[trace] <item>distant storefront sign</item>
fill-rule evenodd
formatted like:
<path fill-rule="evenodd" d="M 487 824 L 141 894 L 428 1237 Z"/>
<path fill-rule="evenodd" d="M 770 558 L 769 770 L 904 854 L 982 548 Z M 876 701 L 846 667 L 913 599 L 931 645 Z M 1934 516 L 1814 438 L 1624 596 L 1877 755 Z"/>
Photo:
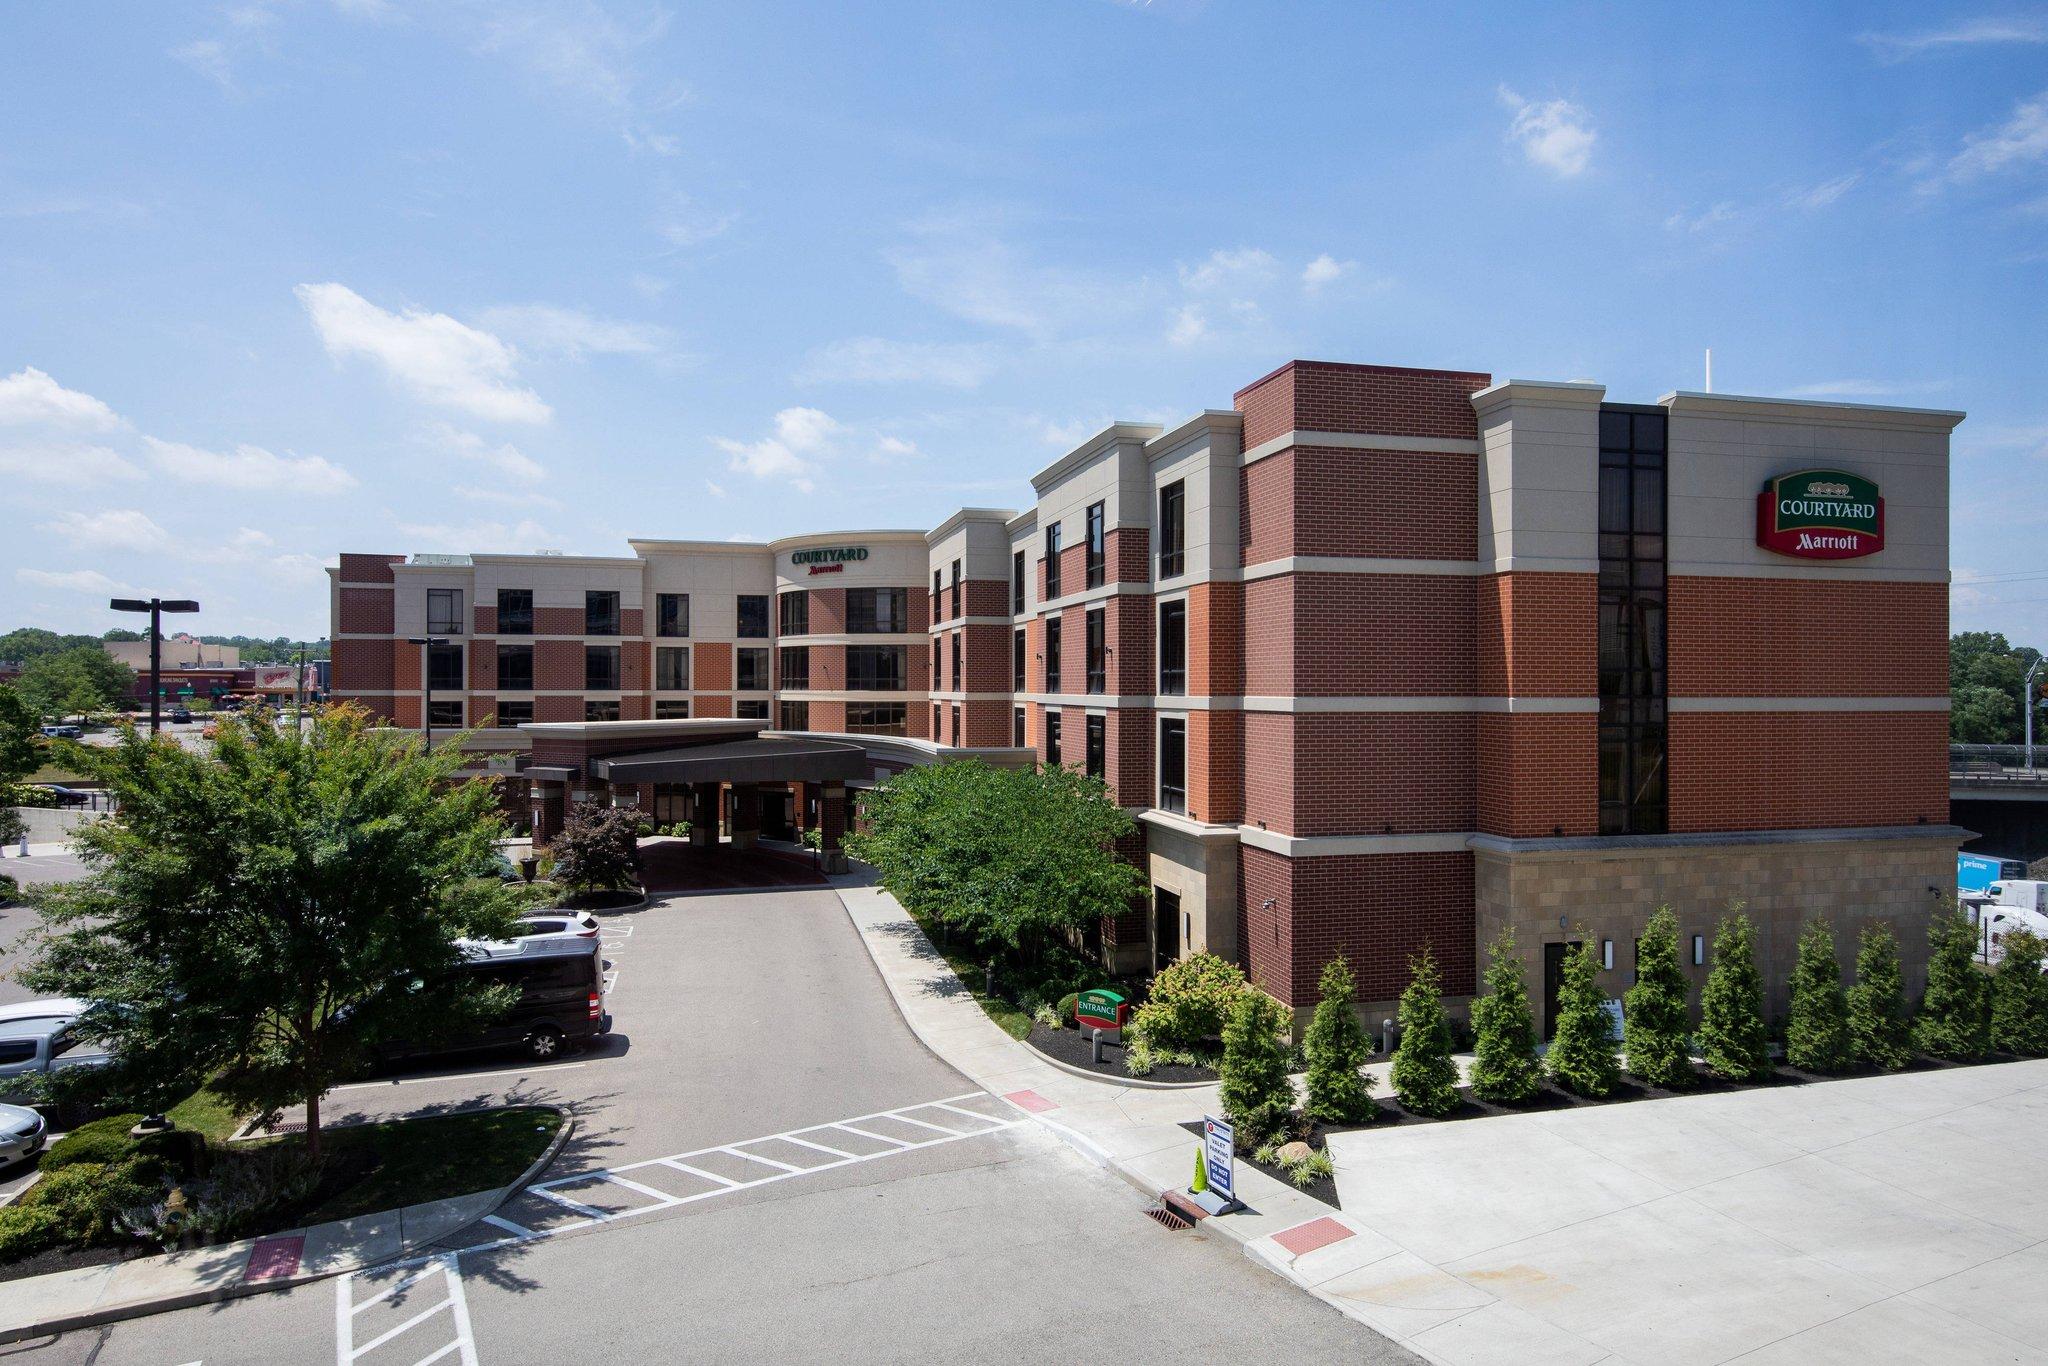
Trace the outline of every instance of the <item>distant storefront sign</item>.
<path fill-rule="evenodd" d="M 793 566 L 807 566 L 811 575 L 842 572 L 848 563 L 857 563 L 867 559 L 870 551 L 865 547 L 829 547 L 825 548 L 802 549 L 791 552 L 790 561 Z"/>
<path fill-rule="evenodd" d="M 1770 551 L 1796 557 L 1823 559 L 1855 558 L 1872 554 L 1884 548 L 1884 504 L 1877 483 L 1839 470 L 1808 470 L 1779 476 L 1767 482 L 1757 499 L 1757 543 Z"/>

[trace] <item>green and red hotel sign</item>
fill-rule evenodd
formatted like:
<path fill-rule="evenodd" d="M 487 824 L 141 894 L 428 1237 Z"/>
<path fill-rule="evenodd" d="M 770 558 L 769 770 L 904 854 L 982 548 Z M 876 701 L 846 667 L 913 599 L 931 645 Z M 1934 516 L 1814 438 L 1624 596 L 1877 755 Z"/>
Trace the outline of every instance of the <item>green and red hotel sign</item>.
<path fill-rule="evenodd" d="M 1845 559 L 1870 555 L 1884 548 L 1884 503 L 1876 482 L 1839 470 L 1808 470 L 1773 477 L 1757 496 L 1757 544 L 1769 550 L 1790 556 L 1821 559 Z"/>
<path fill-rule="evenodd" d="M 1128 1017 L 1130 1008 L 1125 997 L 1110 989 L 1091 989 L 1078 994 L 1075 1010 L 1077 1024 L 1082 1028 L 1121 1029 Z"/>

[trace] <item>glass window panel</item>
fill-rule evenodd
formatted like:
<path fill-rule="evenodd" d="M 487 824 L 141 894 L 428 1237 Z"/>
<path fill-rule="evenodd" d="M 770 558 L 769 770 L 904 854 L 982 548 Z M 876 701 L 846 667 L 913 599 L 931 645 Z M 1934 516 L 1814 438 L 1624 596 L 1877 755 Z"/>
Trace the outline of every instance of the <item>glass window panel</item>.
<path fill-rule="evenodd" d="M 1604 411 L 1600 414 L 1599 431 L 1601 448 L 1627 450 L 1631 444 L 1629 415 L 1621 412 Z"/>
<path fill-rule="evenodd" d="M 1633 489 L 1633 530 L 1639 534 L 1662 534 L 1665 529 L 1665 481 L 1661 471 L 1635 470 L 1632 475 Z"/>
<path fill-rule="evenodd" d="M 1626 532 L 1631 529 L 1630 514 L 1630 472 L 1624 469 L 1602 468 L 1599 477 L 1599 526 L 1602 531 L 1615 532 Z"/>
<path fill-rule="evenodd" d="M 1649 451 L 1661 453 L 1666 449 L 1667 421 L 1665 413 L 1635 413 L 1630 415 L 1633 430 L 1631 444 L 1637 452 Z M 1609 415 L 1603 413 L 1603 432 Z"/>

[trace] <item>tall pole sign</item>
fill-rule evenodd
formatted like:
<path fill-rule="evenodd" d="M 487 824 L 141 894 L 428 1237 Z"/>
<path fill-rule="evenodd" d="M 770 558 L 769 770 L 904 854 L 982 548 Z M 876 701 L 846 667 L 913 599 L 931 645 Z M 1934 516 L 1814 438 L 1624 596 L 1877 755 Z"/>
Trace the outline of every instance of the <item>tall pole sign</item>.
<path fill-rule="evenodd" d="M 1766 483 L 1757 501 L 1757 543 L 1764 548 L 1788 556 L 1818 559 L 1846 559 L 1870 555 L 1884 548 L 1884 501 L 1875 482 L 1840 470 L 1808 470 L 1779 476 Z"/>

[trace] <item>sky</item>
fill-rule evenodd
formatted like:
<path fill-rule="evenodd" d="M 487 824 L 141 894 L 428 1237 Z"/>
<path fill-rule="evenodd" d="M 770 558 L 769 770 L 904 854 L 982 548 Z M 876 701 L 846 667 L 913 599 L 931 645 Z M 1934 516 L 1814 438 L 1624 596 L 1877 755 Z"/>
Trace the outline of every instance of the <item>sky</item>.
<path fill-rule="evenodd" d="M 753 540 L 826 528 L 929 527 L 959 506 L 1024 506 L 1032 474 L 1111 420 L 1177 421 L 1294 357 L 1481 370 L 1501 378 L 1598 379 L 1616 402 L 1699 388 L 1709 346 L 1716 390 L 1967 410 L 1953 447 L 1953 624 L 2048 646 L 2048 382 L 2048 5 L 1475 6 L 1065 0 L 994 4 L 601 4 L 594 0 L 254 0 L 224 5 L 15 0 L 0 17 L 0 623 L 90 632 L 134 624 L 106 608 L 115 593 L 197 597 L 196 631 L 316 637 L 328 630 L 325 574 L 338 552 L 536 551 L 628 555 L 627 537 Z"/>

